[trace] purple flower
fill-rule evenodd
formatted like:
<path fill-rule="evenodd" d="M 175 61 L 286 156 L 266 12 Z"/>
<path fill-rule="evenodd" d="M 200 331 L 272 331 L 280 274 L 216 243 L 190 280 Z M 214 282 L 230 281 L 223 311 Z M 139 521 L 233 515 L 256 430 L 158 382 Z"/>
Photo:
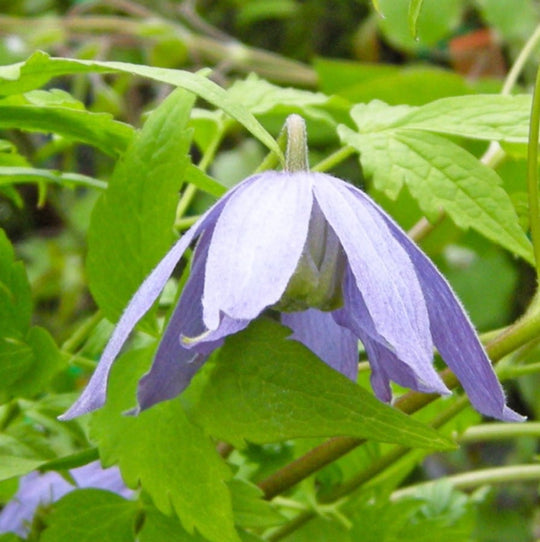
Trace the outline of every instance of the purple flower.
<path fill-rule="evenodd" d="M 123 482 L 117 467 L 103 469 L 97 460 L 84 466 L 69 471 L 74 480 L 76 485 L 69 482 L 58 473 L 53 471 L 42 473 L 35 471 L 21 478 L 18 491 L 11 501 L 7 503 L 0 513 L 0 533 L 12 532 L 20 536 L 26 536 L 29 531 L 29 527 L 38 507 L 50 504 L 77 488 L 94 488 L 108 490 L 129 499 L 133 494 L 132 490 L 128 489 Z"/>
<path fill-rule="evenodd" d="M 476 409 L 487 416 L 511 421 L 523 418 L 506 406 L 504 394 L 485 352 L 465 312 L 443 276 L 391 218 L 362 191 L 330 175 L 305 171 L 285 172 L 266 171 L 244 180 L 207 211 L 188 232 L 178 241 L 139 288 L 121 318 L 93 376 L 80 398 L 62 418 L 67 420 L 103 406 L 109 370 L 132 329 L 157 298 L 180 258 L 193 240 L 198 239 L 191 274 L 161 340 L 151 368 L 140 380 L 137 394 L 140 411 L 181 393 L 207 358 L 228 336 L 243 329 L 267 308 L 280 310 L 282 323 L 293 330 L 292 338 L 301 342 L 332 367 L 353 380 L 357 376 L 358 338 L 365 347 L 372 369 L 371 382 L 376 395 L 383 401 L 391 401 L 390 381 L 422 392 L 450 394 L 432 364 L 434 346 L 457 376 Z"/>

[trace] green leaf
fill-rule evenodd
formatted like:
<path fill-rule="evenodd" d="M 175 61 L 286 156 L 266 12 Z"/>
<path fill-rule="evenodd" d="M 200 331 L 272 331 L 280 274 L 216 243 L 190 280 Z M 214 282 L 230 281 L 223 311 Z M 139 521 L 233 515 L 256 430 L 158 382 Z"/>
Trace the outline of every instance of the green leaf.
<path fill-rule="evenodd" d="M 154 509 L 145 509 L 145 518 L 142 530 L 138 534 L 138 542 L 166 542 L 170 541 L 179 542 L 205 542 L 205 539 L 196 533 L 190 534 L 185 530 L 176 518 L 167 516 Z"/>
<path fill-rule="evenodd" d="M 236 525 L 247 528 L 252 527 L 268 527 L 278 525 L 285 522 L 286 518 L 277 512 L 269 502 L 263 499 L 263 492 L 256 486 L 242 479 L 236 478 L 227 483 L 231 491 L 233 512 Z"/>
<path fill-rule="evenodd" d="M 0 229 L 0 402 L 5 401 L 13 396 L 30 396 L 43 390 L 50 379 L 60 366 L 60 356 L 55 343 L 47 331 L 38 327 L 29 328 L 32 309 L 31 291 L 23 264 L 15 260 L 14 251 L 4 232 Z"/>
<path fill-rule="evenodd" d="M 110 155 L 117 156 L 123 152 L 134 135 L 132 126 L 113 120 L 109 114 L 84 111 L 55 105 L 49 106 L 23 105 L 5 105 L 0 101 L 0 128 L 5 129 L 15 128 L 24 130 L 58 134 L 68 138 L 95 146 Z"/>
<path fill-rule="evenodd" d="M 412 36 L 416 40 L 418 31 L 417 28 L 418 18 L 420 14 L 422 8 L 423 0 L 409 0 L 408 19 L 409 29 Z"/>
<path fill-rule="evenodd" d="M 287 338 L 291 331 L 273 321 L 262 319 L 252 323 L 247 330 L 228 338 L 218 355 L 217 363 L 201 393 L 198 403 L 193 408 L 193 415 L 211 435 L 239 446 L 246 440 L 256 443 L 267 443 L 299 437 L 327 437 L 344 435 L 402 444 L 414 447 L 440 449 L 452 447 L 452 443 L 432 429 L 395 409 L 379 401 L 371 394 L 325 364 L 303 345 Z"/>
<path fill-rule="evenodd" d="M 106 191 L 97 202 L 93 211 L 88 236 L 88 249 L 87 266 L 90 289 L 97 303 L 111 321 L 116 321 L 137 288 L 170 247 L 174 239 L 173 228 L 179 191 L 185 179 L 185 171 L 190 162 L 188 155 L 192 131 L 186 127 L 194 100 L 194 95 L 178 89 L 169 96 L 148 118 L 144 126 L 115 168 Z"/>
<path fill-rule="evenodd" d="M 0 452 L 0 481 L 1 481 L 26 474 L 34 470 L 43 463 L 43 459 L 36 459 L 20 457 L 12 455 L 7 455 Z"/>
<path fill-rule="evenodd" d="M 186 181 L 192 184 L 201 190 L 211 195 L 218 197 L 222 196 L 226 191 L 226 187 L 215 179 L 211 177 L 198 167 L 195 165 L 190 163 L 187 167 L 185 175 Z"/>
<path fill-rule="evenodd" d="M 0 336 L 7 337 L 21 337 L 26 331 L 29 325 L 32 309 L 32 301 L 30 288 L 23 263 L 15 260 L 13 248 L 4 231 L 0 229 Z"/>
<path fill-rule="evenodd" d="M 104 62 L 85 60 L 57 58 L 50 57 L 42 52 L 37 52 L 24 62 L 0 67 L 0 94 L 7 94 L 20 93 L 40 87 L 54 77 L 71 74 L 95 72 L 105 73 L 110 72 L 130 73 L 183 88 L 203 98 L 232 117 L 240 123 L 279 157 L 283 160 L 283 155 L 275 140 L 271 136 L 244 107 L 241 101 L 232 100 L 226 91 L 202 75 L 192 73 L 187 71 L 153 67 L 121 62 Z"/>
<path fill-rule="evenodd" d="M 529 123 L 531 108 L 531 95 L 505 95 L 477 94 L 479 95 L 458 96 L 443 98 L 414 109 L 406 116 L 401 119 L 400 127 L 404 129 L 416 129 L 488 141 L 495 140 L 513 143 L 524 143 L 528 142 Z M 355 108 L 352 112 L 353 117 L 362 119 L 364 115 L 361 109 Z"/>
<path fill-rule="evenodd" d="M 165 514 L 176 512 L 186 530 L 192 534 L 194 527 L 211 542 L 237 542 L 238 538 L 234 530 L 230 496 L 223 481 L 230 476 L 228 469 L 217 453 L 213 444 L 200 429 L 188 420 L 179 401 L 170 401 L 161 403 L 135 417 L 127 416 L 123 413 L 133 406 L 137 381 L 148 365 L 151 351 L 147 349 L 129 352 L 117 360 L 111 375 L 106 406 L 92 417 L 92 434 L 98 443 L 102 460 L 105 465 L 118 463 L 125 481 L 129 487 L 136 488 L 139 484 L 152 498 L 157 508 Z"/>
<path fill-rule="evenodd" d="M 63 364 L 58 348 L 48 331 L 43 328 L 35 326 L 29 329 L 22 340 L 18 340 L 11 337 L 0 337 L 0 399 L 7 400 L 10 396 L 30 397 L 45 391 L 47 385 L 55 374 L 59 371 Z"/>
<path fill-rule="evenodd" d="M 0 185 L 47 182 L 64 186 L 81 186 L 103 190 L 107 187 L 107 183 L 82 174 L 72 173 L 63 173 L 53 170 L 24 167 L 0 166 Z"/>
<path fill-rule="evenodd" d="M 343 142 L 358 150 L 364 174 L 373 179 L 375 188 L 384 192 L 392 199 L 396 198 L 404 183 L 430 221 L 436 220 L 441 210 L 445 211 L 459 228 L 472 228 L 487 238 L 531 262 L 533 258 L 531 245 L 519 224 L 519 220 L 509 196 L 500 185 L 501 181 L 497 174 L 461 147 L 436 135 L 412 129 L 402 129 L 398 126 L 369 133 L 357 133 L 344 126 L 339 126 L 339 133 Z M 362 127 L 362 119 L 354 119 Z"/>
<path fill-rule="evenodd" d="M 46 519 L 47 526 L 39 538 L 41 542 L 96 542 L 134 542 L 135 538 L 134 533 L 137 510 L 137 504 L 125 499 L 111 492 L 97 489 L 79 489 L 71 492 L 58 501 L 54 506 L 52 512 Z"/>

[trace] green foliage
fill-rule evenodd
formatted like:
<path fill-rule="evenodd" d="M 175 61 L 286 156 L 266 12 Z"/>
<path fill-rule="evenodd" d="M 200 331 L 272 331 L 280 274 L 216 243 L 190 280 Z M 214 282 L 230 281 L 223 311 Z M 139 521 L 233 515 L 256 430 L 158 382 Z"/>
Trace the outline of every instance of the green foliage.
<path fill-rule="evenodd" d="M 177 90 L 149 117 L 143 128 L 116 167 L 109 182 L 107 190 L 97 202 L 93 211 L 88 236 L 89 247 L 87 265 L 90 288 L 97 303 L 111 321 L 116 321 L 134 292 L 168 249 L 173 242 L 173 230 L 178 194 L 185 180 L 184 173 L 190 162 L 188 153 L 192 133 L 186 127 L 194 97 L 183 90 Z"/>
<path fill-rule="evenodd" d="M 46 521 L 47 526 L 40 538 L 44 542 L 66 542 L 76 540 L 83 542 L 89 542 L 98 540 L 106 542 L 133 542 L 134 527 L 137 510 L 137 505 L 111 492 L 95 489 L 81 489 L 71 492 L 54 505 L 54 509 Z"/>
<path fill-rule="evenodd" d="M 166 515 L 176 513 L 187 531 L 192 533 L 194 528 L 210 541 L 221 542 L 237 541 L 237 536 L 233 528 L 232 512 L 230 496 L 223 481 L 230 477 L 228 470 L 203 432 L 188 420 L 179 401 L 170 401 L 162 403 L 135 417 L 124 415 L 133 405 L 136 383 L 148 364 L 150 351 L 146 349 L 129 352 L 118 360 L 111 376 L 107 405 L 92 418 L 92 434 L 98 443 L 102 460 L 107 465 L 118 463 L 125 481 L 129 487 L 136 488 L 140 485 L 151 497 L 157 508 Z"/>
<path fill-rule="evenodd" d="M 468 133 L 469 137 L 479 131 L 474 122 L 464 123 L 462 128 L 457 127 L 462 113 L 457 113 L 454 120 L 453 109 L 447 109 L 447 121 L 431 115 L 430 110 L 437 110 L 439 104 L 426 106 L 415 111 L 428 110 L 426 118 L 438 119 L 423 124 L 422 113 L 418 118 L 418 125 L 414 121 L 415 113 L 405 106 L 391 107 L 379 102 L 372 102 L 367 105 L 357 105 L 351 112 L 358 131 L 354 131 L 345 126 L 339 126 L 339 132 L 344 142 L 354 147 L 360 154 L 361 165 L 365 174 L 373 180 L 375 188 L 384 192 L 391 198 L 395 198 L 405 183 L 422 210 L 430 220 L 436 221 L 442 210 L 446 212 L 459 227 L 474 229 L 489 239 L 521 256 L 529 262 L 533 262 L 531 245 L 520 227 L 519 220 L 508 194 L 500 187 L 501 182 L 497 174 L 463 148 L 432 133 L 437 131 L 456 132 Z M 513 126 L 504 132 L 516 134 Z M 449 98 L 441 101 L 453 103 L 455 99 Z M 511 116 L 502 114 L 507 123 Z M 414 119 L 411 126 L 408 122 L 409 118 Z"/>
<path fill-rule="evenodd" d="M 241 445 L 243 440 L 259 443 L 274 442 L 291 438 L 346 435 L 383 441 L 436 449 L 452 447 L 450 442 L 428 427 L 402 415 L 396 410 L 377 401 L 374 397 L 322 362 L 310 351 L 298 342 L 286 339 L 291 332 L 273 321 L 255 321 L 246 331 L 229 338 L 219 353 L 216 366 L 202 392 L 198 403 L 193 409 L 196 419 L 212 434 L 236 445 Z"/>
<path fill-rule="evenodd" d="M 13 396 L 32 396 L 46 389 L 52 377 L 62 365 L 57 347 L 50 335 L 44 328 L 30 326 L 32 304 L 30 288 L 22 262 L 15 261 L 12 247 L 3 231 L 0 231 L 0 290 L 3 294 L 0 298 L 0 400 L 4 402 Z"/>
<path fill-rule="evenodd" d="M 50 0 L 6 2 L 0 20 L 0 449 L 0 505 L 12 501 L 23 476 L 37 469 L 71 478 L 70 470 L 100 459 L 117 467 L 134 494 L 130 500 L 100 489 L 77 489 L 57 502 L 44 502 L 33 519 L 29 541 L 254 542 L 265 540 L 358 542 L 530 540 L 539 509 L 533 486 L 519 481 L 461 494 L 444 481 L 447 473 L 466 473 L 471 487 L 484 466 L 527 472 L 535 460 L 538 401 L 538 301 L 531 300 L 536 284 L 529 231 L 538 229 L 528 204 L 535 191 L 527 183 L 527 148 L 540 16 L 535 0 L 370 0 L 330 3 L 319 0 L 229 0 L 197 3 L 138 0 L 113 4 Z M 136 384 L 150 364 L 157 335 L 189 276 L 189 267 L 167 284 L 157 309 L 145 316 L 113 368 L 105 408 L 68 423 L 57 420 L 85 386 L 129 298 L 179 235 L 229 189 L 255 172 L 280 166 L 283 123 L 290 113 L 300 114 L 307 122 L 311 165 L 362 187 L 417 239 L 452 285 L 486 340 L 494 362 L 502 356 L 501 378 L 515 380 L 507 386 L 509 404 L 532 420 L 520 426 L 486 425 L 458 391 L 447 399 L 426 398 L 393 385 L 397 406 L 383 405 L 372 396 L 368 362 L 360 344 L 358 385 L 329 368 L 266 314 L 225 342 L 179 398 L 161 403 L 135 417 L 125 413 L 136 404 Z M 499 94 L 504 75 L 512 69 L 518 80 Z M 15 542 L 21 537 L 0 532 L 0 541 Z M 264 498 L 280 485 L 277 498 Z M 502 336 L 497 329 L 511 324 Z"/>

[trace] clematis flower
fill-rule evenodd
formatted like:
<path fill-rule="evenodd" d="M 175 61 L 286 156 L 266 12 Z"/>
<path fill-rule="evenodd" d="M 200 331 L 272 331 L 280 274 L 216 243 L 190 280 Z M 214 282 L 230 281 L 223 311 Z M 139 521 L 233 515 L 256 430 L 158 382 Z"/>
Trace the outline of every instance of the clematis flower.
<path fill-rule="evenodd" d="M 11 532 L 23 537 L 28 535 L 32 520 L 40 507 L 48 505 L 58 500 L 68 493 L 78 488 L 92 488 L 108 490 L 128 499 L 133 495 L 133 491 L 127 488 L 123 482 L 118 467 L 103 469 L 98 460 L 86 465 L 68 471 L 74 480 L 74 484 L 62 477 L 59 473 L 51 471 L 46 473 L 32 472 L 21 478 L 17 493 L 4 507 L 0 513 L 0 534 Z"/>
<path fill-rule="evenodd" d="M 202 216 L 179 240 L 138 289 L 118 323 L 93 376 L 80 398 L 62 418 L 68 419 L 99 408 L 104 404 L 109 370 L 132 329 L 153 304 L 188 246 L 197 238 L 191 273 L 158 347 L 151 369 L 140 380 L 137 394 L 139 411 L 180 394 L 211 353 L 223 343 L 226 337 L 241 330 L 268 308 L 280 311 L 281 322 L 292 329 L 292 338 L 302 343 L 333 368 L 353 380 L 357 377 L 358 339 L 363 343 L 371 366 L 371 382 L 375 393 L 383 402 L 392 400 L 390 382 L 426 393 L 450 394 L 432 364 L 434 346 L 457 376 L 475 408 L 487 416 L 509 421 L 523 420 L 505 404 L 505 395 L 471 323 L 445 278 L 388 214 L 358 188 L 327 174 L 307 172 L 306 159 L 296 162 L 290 156 L 306 154 L 302 132 L 296 144 L 289 128 L 288 171 L 267 171 L 250 177 L 231 190 Z M 289 118 L 288 127 L 304 123 L 297 115 Z"/>

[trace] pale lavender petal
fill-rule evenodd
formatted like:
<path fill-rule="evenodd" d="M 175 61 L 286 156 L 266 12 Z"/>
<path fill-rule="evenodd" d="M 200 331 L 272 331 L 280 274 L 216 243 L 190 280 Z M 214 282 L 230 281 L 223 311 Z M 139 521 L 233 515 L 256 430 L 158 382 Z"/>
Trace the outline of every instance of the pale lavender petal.
<path fill-rule="evenodd" d="M 28 526 L 31 522 L 38 506 L 52 503 L 77 488 L 56 472 L 39 473 L 35 471 L 21 478 L 18 491 L 11 501 L 7 503 L 0 513 L 0 533 L 12 532 L 23 537 L 28 534 Z M 69 471 L 79 488 L 94 488 L 108 490 L 127 498 L 133 496 L 133 491 L 127 488 L 123 482 L 118 467 L 103 469 L 98 461 Z"/>
<path fill-rule="evenodd" d="M 352 331 L 363 343 L 374 371 L 373 378 L 377 385 L 373 387 L 377 395 L 384 400 L 388 400 L 389 390 L 386 380 L 390 379 L 402 386 L 428 393 L 450 394 L 450 392 L 444 384 L 432 364 L 432 352 L 429 358 L 425 357 L 417 358 L 414 349 L 408 350 L 409 345 L 402 341 L 391 343 L 381 336 L 378 330 L 377 323 L 371 317 L 362 294 L 358 289 L 351 270 L 347 268 L 343 284 L 344 307 L 334 312 L 334 316 L 337 322 Z"/>
<path fill-rule="evenodd" d="M 212 351 L 223 343 L 223 337 L 239 330 L 227 320 L 218 329 L 222 335 L 217 337 L 217 331 L 211 336 L 205 336 L 203 340 L 192 343 L 189 348 L 181 341 L 183 334 L 192 337 L 203 335 L 206 330 L 202 320 L 202 308 L 201 299 L 203 290 L 205 269 L 209 245 L 212 233 L 211 229 L 204 232 L 196 249 L 190 276 L 159 345 L 150 370 L 139 381 L 137 394 L 138 408 L 128 413 L 136 414 L 159 402 L 176 397 L 187 387 L 196 373 L 206 360 Z"/>
<path fill-rule="evenodd" d="M 67 412 L 60 416 L 59 420 L 68 420 L 87 413 L 102 407 L 105 403 L 108 378 L 111 367 L 129 335 L 137 323 L 151 307 L 159 295 L 181 257 L 190 244 L 204 229 L 212 227 L 223 208 L 232 195 L 243 190 L 256 180 L 254 176 L 237 185 L 212 207 L 175 243 L 171 249 L 143 282 L 130 301 L 116 326 L 97 367 L 83 393 Z"/>
<path fill-rule="evenodd" d="M 347 329 L 337 324 L 334 319 L 331 312 L 327 312 L 314 309 L 309 309 L 304 311 L 292 313 L 282 313 L 281 322 L 293 330 L 291 338 L 303 344 L 331 367 L 356 382 L 358 371 L 358 339 Z"/>
<path fill-rule="evenodd" d="M 488 416 L 507 421 L 523 421 L 524 417 L 507 407 L 503 390 L 496 376 L 490 361 L 465 311 L 446 280 L 424 253 L 419 249 L 394 221 L 373 203 L 369 202 L 373 209 L 383 217 L 395 237 L 408 253 L 415 266 L 422 282 L 430 318 L 432 335 L 436 347 L 444 360 L 460 381 L 472 404 L 480 412 Z M 359 199 L 368 197 L 354 189 L 350 189 Z"/>
<path fill-rule="evenodd" d="M 307 173 L 265 172 L 251 185 L 231 198 L 223 210 L 216 225 L 209 251 L 203 299 L 203 319 L 208 329 L 217 329 L 223 313 L 236 320 L 250 320 L 259 315 L 261 311 L 277 302 L 283 294 L 300 258 L 306 239 L 312 205 L 311 176 Z"/>
<path fill-rule="evenodd" d="M 442 391 L 447 391 L 432 367 L 433 350 L 428 315 L 423 293 L 414 267 L 407 253 L 395 239 L 383 220 L 372 213 L 371 208 L 357 198 L 352 198 L 344 182 L 327 175 L 314 175 L 314 193 L 322 211 L 342 244 L 354 279 L 349 293 L 344 295 L 347 311 L 357 320 L 356 327 L 366 328 L 366 319 L 370 319 L 374 328 L 372 337 L 391 349 L 420 379 Z"/>

